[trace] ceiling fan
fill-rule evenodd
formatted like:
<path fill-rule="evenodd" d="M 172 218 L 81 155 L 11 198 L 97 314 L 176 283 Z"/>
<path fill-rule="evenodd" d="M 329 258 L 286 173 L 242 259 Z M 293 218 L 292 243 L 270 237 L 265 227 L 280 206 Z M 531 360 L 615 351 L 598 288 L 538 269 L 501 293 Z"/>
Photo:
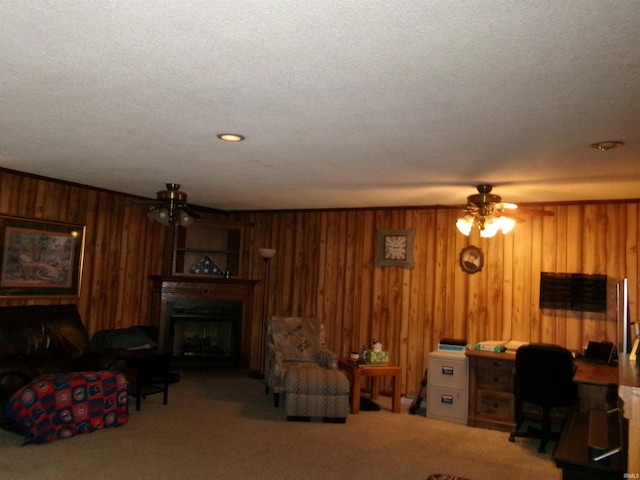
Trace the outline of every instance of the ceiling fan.
<path fill-rule="evenodd" d="M 476 186 L 478 193 L 468 196 L 466 205 L 461 207 L 466 214 L 457 220 L 456 226 L 461 233 L 468 236 L 475 225 L 480 231 L 480 236 L 484 238 L 493 237 L 499 230 L 505 234 L 512 230 L 521 215 L 553 216 L 553 212 L 543 210 L 521 209 L 516 204 L 503 202 L 501 196 L 491 193 L 493 187 L 489 184 L 480 184 Z"/>
<path fill-rule="evenodd" d="M 179 190 L 181 185 L 167 182 L 165 190 L 161 190 L 157 192 L 157 196 L 155 200 L 139 200 L 128 205 L 151 205 L 151 208 L 147 211 L 147 215 L 151 220 L 156 221 L 166 226 L 180 225 L 185 227 L 193 223 L 193 220 L 200 218 L 200 215 L 194 211 L 196 209 L 201 210 L 205 210 L 218 213 L 228 213 L 221 210 L 195 206 L 187 203 L 187 194 Z"/>

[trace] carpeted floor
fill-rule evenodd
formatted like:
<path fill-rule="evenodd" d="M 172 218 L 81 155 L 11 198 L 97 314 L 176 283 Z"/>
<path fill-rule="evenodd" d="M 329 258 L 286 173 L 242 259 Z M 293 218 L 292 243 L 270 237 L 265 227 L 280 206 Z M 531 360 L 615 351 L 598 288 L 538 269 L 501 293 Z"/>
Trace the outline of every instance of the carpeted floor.
<path fill-rule="evenodd" d="M 179 382 L 170 386 L 169 405 L 163 406 L 161 394 L 144 399 L 141 411 L 136 412 L 131 401 L 129 423 L 121 427 L 108 429 L 46 444 L 21 446 L 21 437 L 7 431 L 0 431 L 0 479 L 11 480 L 84 479 L 88 478 L 113 479 L 250 479 L 263 480 L 289 478 L 314 479 L 386 480 L 405 479 L 425 480 L 430 474 L 444 473 L 474 480 L 559 480 L 562 472 L 555 467 L 550 454 L 537 454 L 537 441 L 524 439 L 508 443 L 508 433 L 479 429 L 427 419 L 423 411 L 411 416 L 405 404 L 401 414 L 390 413 L 390 399 L 383 397 L 378 400 L 381 411 L 366 411 L 348 417 L 345 424 L 306 423 L 286 422 L 282 406 L 276 410 L 261 381 L 247 378 L 218 378 L 185 374 Z"/>

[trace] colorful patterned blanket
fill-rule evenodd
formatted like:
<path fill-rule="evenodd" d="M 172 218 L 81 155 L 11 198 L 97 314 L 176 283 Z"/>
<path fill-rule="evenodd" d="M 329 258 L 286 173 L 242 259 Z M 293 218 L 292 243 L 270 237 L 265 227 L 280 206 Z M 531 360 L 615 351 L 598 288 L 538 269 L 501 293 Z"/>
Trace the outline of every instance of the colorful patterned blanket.
<path fill-rule="evenodd" d="M 89 433 L 95 430 L 125 424 L 128 420 L 128 405 L 127 382 L 123 374 L 106 371 L 89 371 L 43 376 L 31 382 L 15 393 L 5 407 L 6 418 L 20 428 L 25 437 L 25 443 L 43 444 L 61 438 L 67 438 L 80 433 Z"/>

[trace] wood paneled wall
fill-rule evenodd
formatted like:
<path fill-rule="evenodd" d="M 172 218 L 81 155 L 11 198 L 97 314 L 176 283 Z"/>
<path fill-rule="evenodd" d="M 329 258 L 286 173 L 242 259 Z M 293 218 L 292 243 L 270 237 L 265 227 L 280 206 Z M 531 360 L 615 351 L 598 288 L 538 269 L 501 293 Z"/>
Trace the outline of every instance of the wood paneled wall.
<path fill-rule="evenodd" d="M 149 276 L 161 272 L 165 228 L 148 220 L 144 208 L 123 206 L 133 198 L 125 195 L 0 170 L 0 214 L 86 225 L 85 246 L 81 293 L 80 298 L 0 298 L 0 305 L 51 304 L 76 303 L 87 328 L 90 333 L 105 329 L 124 327 L 139 324 L 150 324 L 149 311 L 151 287 Z"/>
<path fill-rule="evenodd" d="M 403 392 L 416 393 L 426 367 L 426 354 L 435 349 L 441 337 L 466 338 L 470 344 L 487 339 L 508 339 L 556 343 L 577 351 L 590 340 L 616 340 L 616 284 L 625 276 L 629 277 L 632 320 L 638 320 L 639 268 L 638 245 L 640 204 L 635 201 L 620 203 L 585 203 L 544 207 L 554 212 L 554 217 L 528 217 L 509 234 L 483 240 L 475 230 L 469 238 L 459 234 L 454 224 L 459 212 L 443 209 L 385 209 L 330 211 L 262 212 L 251 214 L 255 247 L 269 247 L 278 250 L 271 264 L 268 314 L 315 316 L 325 321 L 329 346 L 343 356 L 374 339 L 381 341 L 404 370 Z M 540 271 L 608 274 L 608 313 L 597 313 L 539 309 Z M 375 268 L 374 263 L 376 229 L 415 229 L 413 251 L 415 268 Z M 486 257 L 482 272 L 467 275 L 459 266 L 459 251 L 469 245 L 480 247 Z M 254 263 L 255 271 L 260 274 L 260 263 Z"/>
<path fill-rule="evenodd" d="M 278 249 L 271 263 L 268 314 L 317 316 L 325 321 L 329 346 L 343 356 L 376 338 L 391 352 L 392 359 L 403 367 L 402 392 L 416 393 L 426 365 L 426 356 L 443 336 L 464 337 L 471 343 L 486 339 L 512 339 L 558 343 L 576 351 L 589 340 L 616 340 L 615 283 L 625 276 L 629 277 L 632 320 L 640 318 L 638 305 L 640 260 L 638 250 L 640 201 L 545 206 L 556 214 L 552 217 L 529 217 L 510 234 L 482 240 L 475 231 L 468 239 L 455 229 L 456 211 L 425 208 L 279 212 L 257 212 L 238 215 L 238 220 L 255 223 L 249 239 L 251 253 L 260 246 Z M 147 220 L 143 208 L 123 208 L 132 197 L 93 188 L 63 183 L 0 169 L 0 212 L 4 214 L 87 225 L 81 298 L 0 299 L 0 305 L 77 303 L 89 331 L 149 323 L 150 275 L 160 275 L 166 228 Z M 609 308 L 607 314 L 538 309 L 540 271 L 608 274 L 609 278 Z M 375 238 L 377 229 L 415 229 L 413 269 L 374 267 Z M 481 248 L 486 258 L 483 271 L 470 275 L 462 271 L 458 263 L 460 250 L 469 244 Z M 264 264 L 256 254 L 250 260 L 249 277 L 262 279 Z M 259 331 L 263 287 L 256 289 L 254 331 Z M 258 368 L 259 338 L 253 337 L 251 367 Z"/>

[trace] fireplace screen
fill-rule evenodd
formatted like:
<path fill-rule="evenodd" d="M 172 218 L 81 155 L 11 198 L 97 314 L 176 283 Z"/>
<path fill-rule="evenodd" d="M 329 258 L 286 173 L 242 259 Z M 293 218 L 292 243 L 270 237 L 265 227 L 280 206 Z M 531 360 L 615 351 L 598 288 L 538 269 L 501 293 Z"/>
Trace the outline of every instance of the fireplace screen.
<path fill-rule="evenodd" d="M 171 340 L 172 366 L 187 368 L 237 368 L 239 363 L 240 341 L 240 332 L 242 316 L 242 302 L 215 302 L 203 304 L 173 305 L 171 312 Z"/>

